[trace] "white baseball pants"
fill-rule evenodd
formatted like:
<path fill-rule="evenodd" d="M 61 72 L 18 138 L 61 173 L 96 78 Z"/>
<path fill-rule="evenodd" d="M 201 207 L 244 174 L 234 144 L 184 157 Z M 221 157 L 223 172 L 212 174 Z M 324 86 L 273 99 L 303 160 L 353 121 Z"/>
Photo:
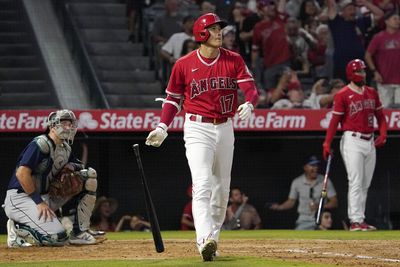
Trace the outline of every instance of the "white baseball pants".
<path fill-rule="evenodd" d="M 234 146 L 234 134 L 232 120 L 230 119 L 225 123 L 217 125 L 210 123 L 197 122 L 189 120 L 187 113 L 184 128 L 184 138 L 186 150 L 186 155 L 191 172 L 193 187 L 193 192 L 192 209 L 196 233 L 197 245 L 201 246 L 208 238 L 213 239 L 218 242 L 220 230 L 225 218 L 229 196 Z"/>
<path fill-rule="evenodd" d="M 349 131 L 344 131 L 340 144 L 340 149 L 347 173 L 348 177 L 348 216 L 351 222 L 356 222 L 360 223 L 364 221 L 366 204 L 368 189 L 372 181 L 376 160 L 376 152 L 374 144 L 374 137 L 369 140 L 364 140 L 356 136 L 352 136 L 353 132 Z"/>

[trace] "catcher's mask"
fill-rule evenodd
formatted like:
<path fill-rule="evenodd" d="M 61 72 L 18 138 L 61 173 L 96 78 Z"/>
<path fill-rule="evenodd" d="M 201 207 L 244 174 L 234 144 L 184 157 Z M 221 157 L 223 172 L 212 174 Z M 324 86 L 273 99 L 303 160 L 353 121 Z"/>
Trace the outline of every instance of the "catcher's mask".
<path fill-rule="evenodd" d="M 61 139 L 67 141 L 70 145 L 73 143 L 74 137 L 77 131 L 77 120 L 75 115 L 71 110 L 63 109 L 64 110 L 59 110 L 55 112 L 50 113 L 48 117 L 47 126 L 50 128 L 55 127 L 57 136 Z M 70 124 L 69 124 L 65 122 L 70 122 Z"/>

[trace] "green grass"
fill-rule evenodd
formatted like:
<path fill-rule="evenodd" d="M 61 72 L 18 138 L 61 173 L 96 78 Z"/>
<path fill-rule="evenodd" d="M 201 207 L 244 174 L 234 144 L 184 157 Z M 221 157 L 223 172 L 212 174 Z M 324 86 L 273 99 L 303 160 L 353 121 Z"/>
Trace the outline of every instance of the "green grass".
<path fill-rule="evenodd" d="M 263 239 L 267 240 L 274 239 L 317 239 L 340 240 L 400 240 L 400 231 L 391 231 L 351 232 L 342 230 L 320 231 L 305 231 L 283 230 L 253 230 L 251 231 L 225 231 L 221 232 L 221 239 Z M 114 240 L 141 239 L 147 239 L 152 238 L 151 233 L 143 232 L 121 232 L 119 233 L 107 233 L 107 238 Z M 165 239 L 195 239 L 195 233 L 192 231 L 163 231 L 161 236 Z"/>
<path fill-rule="evenodd" d="M 0 266 L 5 266 L 9 267 L 16 266 L 25 266 L 34 267 L 38 266 L 61 267 L 94 266 L 99 267 L 104 266 L 108 267 L 121 266 L 221 266 L 251 266 L 288 267 L 292 266 L 301 267 L 332 267 L 338 265 L 314 264 L 288 260 L 271 260 L 264 258 L 235 256 L 233 257 L 221 257 L 213 262 L 201 262 L 198 258 L 188 254 L 188 257 L 177 259 L 167 259 L 129 260 L 95 260 L 85 261 L 81 260 L 77 261 L 53 261 L 41 262 L 32 255 L 32 262 L 14 263 L 0 263 Z M 267 241 L 276 240 L 315 239 L 338 240 L 400 240 L 400 231 L 353 232 L 345 231 L 341 230 L 337 231 L 305 231 L 283 230 L 257 230 L 253 231 L 223 231 L 221 234 L 221 240 L 254 239 L 262 239 Z M 131 240 L 152 239 L 151 233 L 143 232 L 124 232 L 120 233 L 107 233 L 108 240 Z M 195 233 L 192 231 L 162 231 L 163 240 L 174 239 L 188 239 L 195 240 Z M 5 246 L 6 239 L 6 235 L 0 235 L 0 246 Z"/>

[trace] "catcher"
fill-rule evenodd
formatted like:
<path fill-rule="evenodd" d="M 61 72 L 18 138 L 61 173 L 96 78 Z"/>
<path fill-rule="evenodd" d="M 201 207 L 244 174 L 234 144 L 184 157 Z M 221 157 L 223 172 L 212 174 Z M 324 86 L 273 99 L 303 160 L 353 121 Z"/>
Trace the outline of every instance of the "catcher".
<path fill-rule="evenodd" d="M 47 127 L 45 134 L 35 137 L 25 148 L 19 156 L 15 170 L 9 183 L 4 204 L 5 213 L 9 219 L 7 223 L 7 230 L 8 234 L 7 243 L 8 247 L 26 247 L 34 245 L 61 246 L 68 242 L 75 245 L 95 244 L 101 241 L 95 238 L 89 229 L 90 219 L 96 199 L 97 181 L 97 173 L 93 168 L 84 169 L 83 164 L 72 155 L 71 148 L 77 129 L 77 119 L 72 111 L 64 109 L 48 114 Z M 75 203 L 73 222 L 73 228 L 70 234 L 66 232 L 63 226 L 54 213 L 67 202 Z"/>

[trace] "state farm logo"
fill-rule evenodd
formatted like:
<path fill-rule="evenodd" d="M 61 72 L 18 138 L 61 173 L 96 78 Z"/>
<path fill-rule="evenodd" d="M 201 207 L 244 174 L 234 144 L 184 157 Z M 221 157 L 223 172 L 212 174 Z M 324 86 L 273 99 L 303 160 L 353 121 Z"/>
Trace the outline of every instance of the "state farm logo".
<path fill-rule="evenodd" d="M 332 113 L 331 111 L 327 113 L 326 114 L 325 118 L 324 118 L 320 121 L 320 125 L 322 128 L 327 129 L 329 126 L 330 121 L 332 117 Z"/>
<path fill-rule="evenodd" d="M 93 119 L 93 117 L 91 113 L 89 112 L 81 112 L 79 116 L 79 126 L 80 128 L 95 129 L 98 127 L 98 123 L 97 120 Z"/>

